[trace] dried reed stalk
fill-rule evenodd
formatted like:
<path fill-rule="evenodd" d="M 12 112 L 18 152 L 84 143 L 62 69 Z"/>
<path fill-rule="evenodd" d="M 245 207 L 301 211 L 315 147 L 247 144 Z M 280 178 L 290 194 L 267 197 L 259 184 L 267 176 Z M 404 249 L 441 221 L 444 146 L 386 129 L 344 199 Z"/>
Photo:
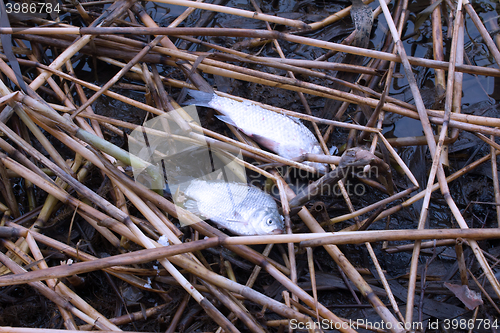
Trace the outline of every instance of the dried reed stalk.
<path fill-rule="evenodd" d="M 275 31 L 254 30 L 250 29 L 190 28 L 134 28 L 122 27 L 78 28 L 67 27 L 69 28 L 0 28 L 0 33 L 9 34 L 45 34 L 49 35 L 68 34 L 79 35 L 124 34 L 145 35 L 143 34 L 156 35 L 181 36 L 186 35 L 209 36 L 246 37 L 257 37 L 271 39 L 285 40 L 290 42 L 323 48 L 348 53 L 390 61 L 401 62 L 401 58 L 390 53 L 366 49 L 312 39 L 307 37 L 292 35 Z M 500 76 L 500 72 L 498 69 L 466 65 L 457 66 L 457 71 L 465 73 L 490 76 Z M 411 65 L 441 69 L 445 69 L 449 66 L 449 62 L 413 57 L 406 57 Z"/>
<path fill-rule="evenodd" d="M 297 28 L 306 30 L 310 30 L 310 27 L 302 21 L 288 19 L 277 16 L 270 15 L 259 12 L 253 12 L 240 9 L 206 3 L 197 2 L 185 0 L 154 0 L 155 2 L 164 3 L 195 8 L 207 10 L 249 18 L 280 24 Z"/>
<path fill-rule="evenodd" d="M 108 319 L 116 325 L 124 325 L 133 322 L 146 319 L 155 316 L 160 315 L 165 308 L 169 304 L 163 304 L 151 308 L 147 308 L 145 311 L 141 311 L 130 313 L 119 317 L 113 318 Z M 81 331 L 88 331 L 92 330 L 93 326 L 88 324 L 86 325 L 82 325 L 77 328 Z"/>
<path fill-rule="evenodd" d="M 498 173 L 497 163 L 497 159 L 492 157 L 491 161 L 492 173 L 492 179 L 494 188 L 495 198 L 497 216 L 497 220 L 499 228 L 500 228 L 500 187 Z M 496 156 L 495 148 L 492 146 L 490 147 L 491 151 L 491 156 Z M 495 137 L 494 139 L 493 135 L 490 139 L 494 142 Z"/>

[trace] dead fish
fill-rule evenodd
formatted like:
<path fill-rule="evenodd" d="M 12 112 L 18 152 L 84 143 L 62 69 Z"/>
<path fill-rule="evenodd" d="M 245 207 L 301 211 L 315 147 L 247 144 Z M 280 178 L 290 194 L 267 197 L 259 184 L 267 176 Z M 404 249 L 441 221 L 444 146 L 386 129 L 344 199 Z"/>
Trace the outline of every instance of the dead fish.
<path fill-rule="evenodd" d="M 318 141 L 311 131 L 296 118 L 291 117 L 273 112 L 251 103 L 247 101 L 239 102 L 229 98 L 221 97 L 214 93 L 209 93 L 193 90 L 188 90 L 189 95 L 194 98 L 184 103 L 213 108 L 224 115 L 216 117 L 225 122 L 234 126 L 263 146 L 283 157 L 290 159 L 300 158 L 304 153 L 323 154 L 322 150 Z M 326 164 L 311 162 L 302 162 L 315 168 L 320 172 L 327 173 L 327 168 Z"/>
<path fill-rule="evenodd" d="M 256 235 L 279 234 L 283 233 L 284 227 L 283 219 L 279 213 L 276 203 L 271 196 L 254 186 L 243 183 L 216 181 L 192 180 L 183 192 L 183 206 L 192 213 L 200 217 L 209 219 L 220 227 L 224 228 L 235 234 L 242 235 Z"/>

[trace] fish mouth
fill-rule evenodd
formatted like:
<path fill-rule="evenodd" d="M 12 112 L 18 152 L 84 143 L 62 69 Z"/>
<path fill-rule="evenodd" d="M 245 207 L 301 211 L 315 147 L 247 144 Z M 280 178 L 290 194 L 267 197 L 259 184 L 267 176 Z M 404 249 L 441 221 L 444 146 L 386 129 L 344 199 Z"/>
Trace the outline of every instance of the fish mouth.
<path fill-rule="evenodd" d="M 277 229 L 273 230 L 270 234 L 275 235 L 282 234 L 284 231 L 281 229 Z"/>

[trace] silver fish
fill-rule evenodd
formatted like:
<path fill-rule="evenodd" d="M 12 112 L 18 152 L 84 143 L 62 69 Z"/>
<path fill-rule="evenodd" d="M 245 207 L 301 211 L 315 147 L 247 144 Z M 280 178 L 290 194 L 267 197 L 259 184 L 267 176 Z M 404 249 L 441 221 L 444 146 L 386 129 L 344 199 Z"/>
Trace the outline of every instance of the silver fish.
<path fill-rule="evenodd" d="M 239 235 L 255 235 L 278 234 L 282 233 L 284 229 L 284 224 L 283 219 L 279 213 L 276 203 L 271 196 L 254 186 L 243 183 L 216 181 L 192 180 L 186 189 L 181 193 L 185 196 L 183 206 L 192 213 L 200 217 L 209 219 L 219 226 Z"/>
<path fill-rule="evenodd" d="M 322 150 L 319 143 L 313 133 L 296 118 L 291 117 L 267 110 L 248 101 L 240 102 L 214 94 L 193 90 L 188 90 L 188 93 L 194 98 L 184 103 L 213 108 L 224 115 L 216 117 L 221 120 L 236 127 L 263 146 L 283 157 L 290 159 L 298 158 L 306 153 L 319 154 L 323 154 Z M 321 172 L 327 172 L 327 168 L 326 164 L 311 162 L 306 161 L 302 163 L 312 166 Z"/>

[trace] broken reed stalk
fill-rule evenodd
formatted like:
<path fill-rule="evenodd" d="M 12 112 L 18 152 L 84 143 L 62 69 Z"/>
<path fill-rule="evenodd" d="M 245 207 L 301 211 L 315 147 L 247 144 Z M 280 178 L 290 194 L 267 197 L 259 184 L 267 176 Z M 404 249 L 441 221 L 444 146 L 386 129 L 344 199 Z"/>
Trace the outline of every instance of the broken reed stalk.
<path fill-rule="evenodd" d="M 170 27 L 176 27 L 184 21 L 190 14 L 194 12 L 196 8 L 194 7 L 189 7 L 171 23 L 167 26 Z M 196 0 L 197 2 L 201 2 L 201 0 Z"/>
<path fill-rule="evenodd" d="M 433 248 L 435 247 L 446 246 L 450 246 L 456 244 L 456 240 L 450 239 L 446 239 L 448 240 L 438 240 L 421 242 L 421 249 Z M 414 244 L 407 244 L 405 245 L 395 245 L 388 247 L 384 248 L 384 251 L 388 253 L 396 253 L 406 251 L 412 251 L 414 246 Z"/>
<path fill-rule="evenodd" d="M 331 15 L 320 21 L 312 23 L 309 24 L 311 30 L 315 30 L 319 29 L 343 19 L 349 15 L 352 6 L 349 6 Z M 368 4 L 374 1 L 375 0 L 368 0 L 363 3 Z"/>
<path fill-rule="evenodd" d="M 274 181 L 278 188 L 282 207 L 284 217 L 285 227 L 285 232 L 288 234 L 293 234 L 292 227 L 292 223 L 290 217 L 290 206 L 285 193 L 285 182 L 280 176 L 278 170 L 273 170 L 272 173 L 275 177 Z M 297 285 L 298 281 L 298 276 L 296 263 L 294 243 L 287 243 L 288 250 L 288 254 L 290 270 L 290 280 Z M 299 300 L 296 295 L 292 294 L 292 298 L 295 300 Z M 315 298 L 315 302 L 317 305 L 317 298 Z"/>
<path fill-rule="evenodd" d="M 440 61 L 444 61 L 443 38 L 442 18 L 441 11 L 441 6 L 438 4 L 432 12 L 431 17 L 432 30 L 433 46 L 433 55 L 434 59 Z M 445 71 L 440 69 L 436 69 L 435 72 L 436 97 L 441 100 L 445 93 L 446 80 L 445 77 Z M 444 166 L 449 166 L 448 153 L 448 148 L 449 147 L 445 146 L 441 154 L 441 161 Z M 432 0 L 431 3 L 433 4 L 440 0 Z M 437 129 L 440 131 L 440 128 Z"/>
<path fill-rule="evenodd" d="M 311 286 L 315 302 L 314 309 L 316 309 L 316 318 L 317 322 L 321 322 L 320 321 L 317 303 L 318 304 L 317 288 L 316 279 L 315 269 L 314 265 L 313 252 L 312 248 L 308 247 L 306 248 L 309 273 L 311 282 Z"/>
<path fill-rule="evenodd" d="M 461 113 L 462 103 L 461 103 L 463 79 L 463 73 L 457 72 L 456 70 L 455 75 L 454 96 L 452 108 L 453 113 L 457 114 Z M 459 30 L 458 40 L 457 57 L 457 65 L 463 64 L 464 58 L 464 49 L 460 46 L 464 45 L 464 36 L 465 26 L 464 20 L 461 20 L 461 26 Z M 456 127 L 451 130 L 451 142 L 455 142 L 459 137 L 459 131 Z"/>
<path fill-rule="evenodd" d="M 187 294 L 182 300 L 170 322 L 169 326 L 165 332 L 166 333 L 174 333 L 180 320 L 182 315 L 188 304 L 188 302 L 190 298 L 191 297 Z"/>
<path fill-rule="evenodd" d="M 395 194 L 389 197 L 379 201 L 373 204 L 360 209 L 354 212 L 340 216 L 330 219 L 329 224 L 333 224 L 353 218 L 362 215 L 378 208 L 378 207 L 387 205 L 395 201 L 407 196 L 417 189 L 419 187 L 413 187 Z"/>
<path fill-rule="evenodd" d="M 10 101 L 18 94 L 19 94 L 19 91 L 15 91 L 15 92 L 8 93 L 0 98 L 0 106 L 2 106 Z M 2 92 L 7 92 L 7 90 L 3 90 Z M 4 122 L 3 120 L 2 122 Z"/>
<path fill-rule="evenodd" d="M 409 179 L 414 185 L 415 186 L 419 187 L 418 181 L 417 181 L 415 177 L 411 171 L 406 165 L 402 159 L 399 155 L 387 140 L 382 133 L 378 133 L 378 136 L 384 144 L 386 148 L 387 148 L 391 155 L 393 157 Z"/>
<path fill-rule="evenodd" d="M 254 268 L 245 285 L 247 287 L 252 288 L 262 268 L 261 266 L 255 265 Z M 262 252 L 262 256 L 264 257 L 268 257 L 272 249 L 274 244 L 267 244 L 263 251 Z"/>
<path fill-rule="evenodd" d="M 139 311 L 126 314 L 119 317 L 109 318 L 109 321 L 116 325 L 125 325 L 137 321 L 143 320 L 150 317 L 162 315 L 161 314 L 168 305 L 169 304 L 162 304 L 157 306 L 156 306 Z M 78 326 L 79 331 L 89 331 L 93 329 L 92 325 L 87 324 Z"/>
<path fill-rule="evenodd" d="M 434 60 L 440 61 L 444 61 L 443 38 L 442 21 L 441 10 L 441 6 L 437 5 L 434 9 L 431 15 L 432 28 L 433 48 L 433 54 Z M 435 78 L 437 89 L 437 96 L 442 96 L 445 90 L 446 79 L 445 78 L 445 71 L 442 69 L 435 69 Z M 440 0 L 431 0 L 432 4 Z"/>

